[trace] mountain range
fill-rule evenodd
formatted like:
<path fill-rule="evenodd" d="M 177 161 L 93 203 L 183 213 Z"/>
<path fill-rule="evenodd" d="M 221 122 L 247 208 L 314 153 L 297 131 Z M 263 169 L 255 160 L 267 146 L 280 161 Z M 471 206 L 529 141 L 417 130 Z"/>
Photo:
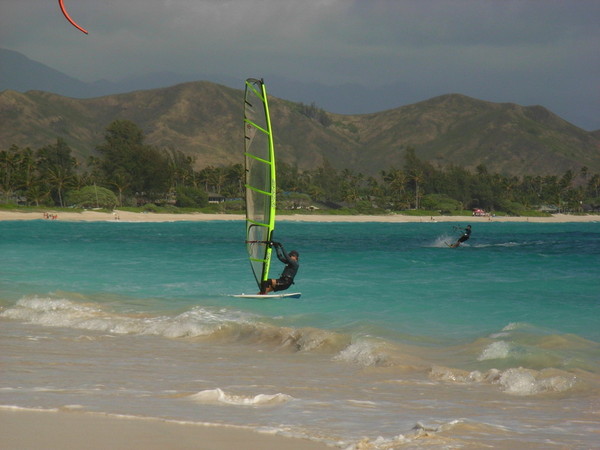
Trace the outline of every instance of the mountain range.
<path fill-rule="evenodd" d="M 489 171 L 512 175 L 559 175 L 570 169 L 577 172 L 585 165 L 590 172 L 600 172 L 600 133 L 586 131 L 564 120 L 542 106 L 522 106 L 511 103 L 493 103 L 457 94 L 448 94 L 401 107 L 368 114 L 341 115 L 328 112 L 317 107 L 269 96 L 277 152 L 280 159 L 303 169 L 313 169 L 327 160 L 332 166 L 371 175 L 390 168 L 403 166 L 405 148 L 414 147 L 418 157 L 440 166 L 458 165 L 472 170 L 483 163 Z M 180 150 L 195 157 L 199 166 L 242 163 L 243 139 L 242 134 L 243 90 L 211 82 L 201 81 L 182 83 L 167 87 L 86 98 L 60 95 L 60 87 L 72 82 L 72 89 L 87 89 L 60 72 L 48 74 L 44 89 L 21 92 L 16 87 L 0 92 L 0 151 L 13 145 L 36 149 L 62 138 L 67 142 L 78 159 L 85 160 L 103 140 L 106 125 L 117 119 L 131 120 L 144 131 L 148 143 L 158 147 Z M 0 72 L 3 87 L 6 74 Z"/>
<path fill-rule="evenodd" d="M 14 90 L 20 92 L 39 90 L 76 98 L 88 98 L 170 86 L 191 81 L 205 80 L 235 88 L 243 85 L 243 79 L 221 74 L 181 74 L 170 72 L 153 72 L 140 76 L 136 76 L 114 81 L 102 80 L 91 82 L 83 82 L 14 51 L 0 48 L 0 90 Z M 346 84 L 334 86 L 270 76 L 268 80 L 270 94 L 298 102 L 310 103 L 315 102 L 329 110 L 344 114 L 375 112 L 425 98 L 425 94 L 409 88 L 401 83 L 397 83 L 392 86 L 368 87 L 352 84 Z"/>

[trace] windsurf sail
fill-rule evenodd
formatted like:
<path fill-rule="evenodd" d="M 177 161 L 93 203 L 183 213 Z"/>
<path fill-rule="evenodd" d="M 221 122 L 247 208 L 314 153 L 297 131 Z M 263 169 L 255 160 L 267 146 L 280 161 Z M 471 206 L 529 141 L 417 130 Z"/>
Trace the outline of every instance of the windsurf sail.
<path fill-rule="evenodd" d="M 268 280 L 271 256 L 271 248 L 267 243 L 271 241 L 275 223 L 276 197 L 276 180 L 274 148 L 266 89 L 263 80 L 249 78 L 245 82 L 244 117 L 246 212 L 246 245 L 252 269 L 259 289 L 263 280 Z"/>

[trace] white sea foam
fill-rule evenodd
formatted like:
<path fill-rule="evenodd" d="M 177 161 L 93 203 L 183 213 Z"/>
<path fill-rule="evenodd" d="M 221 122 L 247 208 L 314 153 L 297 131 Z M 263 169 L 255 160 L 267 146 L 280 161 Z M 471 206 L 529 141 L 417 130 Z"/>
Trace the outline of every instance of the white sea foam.
<path fill-rule="evenodd" d="M 345 335 L 315 328 L 280 327 L 262 322 L 254 315 L 250 313 L 222 308 L 216 309 L 196 307 L 175 316 L 129 314 L 106 311 L 97 305 L 78 302 L 63 298 L 58 299 L 49 297 L 28 297 L 20 300 L 13 306 L 2 312 L 0 316 L 28 323 L 52 327 L 61 327 L 123 335 L 129 334 L 162 336 L 168 338 L 183 338 L 204 337 L 274 345 L 279 347 L 296 351 L 336 351 L 345 346 L 348 339 Z M 373 361 L 367 361 L 367 352 L 359 356 L 368 365 Z"/>
<path fill-rule="evenodd" d="M 432 379 L 446 382 L 461 383 L 484 382 L 487 376 L 478 371 L 469 372 L 461 370 L 438 366 L 433 366 L 429 375 Z"/>
<path fill-rule="evenodd" d="M 365 439 L 346 448 L 346 450 L 373 449 L 393 449 L 406 446 L 417 441 L 420 443 L 417 447 L 439 446 L 443 448 L 450 448 L 454 446 L 449 445 L 447 440 L 438 436 L 438 433 L 447 431 L 464 422 L 461 418 L 444 423 L 428 425 L 418 422 L 411 430 L 388 439 L 380 436 L 373 440 Z"/>
<path fill-rule="evenodd" d="M 503 371 L 496 369 L 491 369 L 485 372 L 475 371 L 470 372 L 443 367 L 432 367 L 430 374 L 430 378 L 444 382 L 465 384 L 472 383 L 483 383 L 500 386 L 504 392 L 508 394 L 526 396 L 545 393 L 558 392 L 563 392 L 572 388 L 576 384 L 576 379 L 574 376 L 564 373 L 549 372 L 545 370 L 539 371 L 522 368 L 511 368 Z"/>
<path fill-rule="evenodd" d="M 217 404 L 224 404 L 238 406 L 268 406 L 286 403 L 294 399 L 289 395 L 280 393 L 274 394 L 258 394 L 253 396 L 243 395 L 237 395 L 225 392 L 219 388 L 216 389 L 204 390 L 190 396 L 189 398 L 200 403 Z"/>
<path fill-rule="evenodd" d="M 512 346 L 510 343 L 503 341 L 496 341 L 487 346 L 478 357 L 478 361 L 482 361 L 496 359 L 500 359 L 507 358 L 511 352 Z"/>
<path fill-rule="evenodd" d="M 506 247 L 508 248 L 512 247 L 521 246 L 524 244 L 516 242 L 509 242 L 511 241 L 503 243 L 485 244 L 480 244 L 474 245 L 474 247 L 479 248 L 502 247 Z"/>
<path fill-rule="evenodd" d="M 526 325 L 520 322 L 511 322 L 502 329 L 502 331 L 513 331 L 517 329 L 521 328 L 525 326 Z"/>
<path fill-rule="evenodd" d="M 175 316 L 149 316 L 145 317 L 107 312 L 97 307 L 72 301 L 67 299 L 58 299 L 47 297 L 28 297 L 19 300 L 14 307 L 8 308 L 0 314 L 3 317 L 39 325 L 101 331 L 117 334 L 127 334 L 158 335 L 171 338 L 191 337 L 204 336 L 212 333 L 222 325 L 229 322 L 242 323 L 250 322 L 250 316 L 225 310 L 211 311 L 199 307 Z"/>
<path fill-rule="evenodd" d="M 431 245 L 431 247 L 440 248 L 448 248 L 448 245 L 455 242 L 456 241 L 456 237 L 447 235 L 442 235 L 444 236 L 439 236 Z"/>
<path fill-rule="evenodd" d="M 506 393 L 525 396 L 549 392 L 562 392 L 571 389 L 575 383 L 575 377 L 561 376 L 544 377 L 544 371 L 540 372 L 528 369 L 520 368 L 512 368 L 503 372 L 498 381 Z"/>
<path fill-rule="evenodd" d="M 35 412 L 59 412 L 61 409 L 57 408 L 25 407 L 16 405 L 0 405 L 0 410 L 7 411 L 12 411 Z"/>
<path fill-rule="evenodd" d="M 337 354 L 333 359 L 337 360 L 357 364 L 365 367 L 372 366 L 388 365 L 388 355 L 381 350 L 380 344 L 366 340 L 360 340 L 353 343 Z"/>

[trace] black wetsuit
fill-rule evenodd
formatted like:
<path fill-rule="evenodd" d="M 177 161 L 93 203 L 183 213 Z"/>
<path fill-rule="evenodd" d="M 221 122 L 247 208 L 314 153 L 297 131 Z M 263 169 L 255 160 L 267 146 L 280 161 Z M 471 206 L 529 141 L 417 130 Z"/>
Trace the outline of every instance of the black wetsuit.
<path fill-rule="evenodd" d="M 294 282 L 295 277 L 299 268 L 299 262 L 292 259 L 288 255 L 282 245 L 278 243 L 274 243 L 278 259 L 283 263 L 287 265 L 286 266 L 281 274 L 279 279 L 276 280 L 274 288 L 274 291 L 279 291 L 288 289 Z"/>
<path fill-rule="evenodd" d="M 471 227 L 470 229 L 469 227 L 464 230 L 464 234 L 458 239 L 458 243 L 462 243 L 466 241 L 470 238 L 471 232 Z"/>

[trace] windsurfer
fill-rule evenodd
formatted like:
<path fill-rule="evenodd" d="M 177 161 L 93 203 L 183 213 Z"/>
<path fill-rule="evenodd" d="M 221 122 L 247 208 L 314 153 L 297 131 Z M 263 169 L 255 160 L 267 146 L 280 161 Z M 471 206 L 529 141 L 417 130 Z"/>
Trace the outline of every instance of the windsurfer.
<path fill-rule="evenodd" d="M 452 246 L 452 247 L 456 247 L 460 246 L 461 243 L 463 243 L 469 239 L 471 234 L 471 225 L 466 225 L 468 226 L 464 229 L 463 233 L 459 239 Z"/>
<path fill-rule="evenodd" d="M 299 268 L 299 254 L 296 250 L 292 250 L 288 255 L 284 249 L 282 244 L 278 242 L 269 242 L 270 246 L 275 248 L 279 260 L 286 265 L 286 266 L 278 279 L 269 279 L 262 282 L 260 295 L 264 295 L 274 291 L 280 291 L 288 289 L 294 282 L 295 277 Z"/>

